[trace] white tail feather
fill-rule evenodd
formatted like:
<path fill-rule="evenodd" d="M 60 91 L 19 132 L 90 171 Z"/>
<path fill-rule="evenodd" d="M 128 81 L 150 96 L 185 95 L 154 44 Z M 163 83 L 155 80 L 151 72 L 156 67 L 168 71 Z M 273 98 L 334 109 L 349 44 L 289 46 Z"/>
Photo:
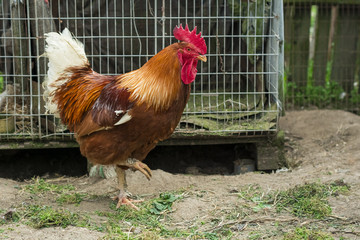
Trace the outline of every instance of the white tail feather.
<path fill-rule="evenodd" d="M 68 80 L 66 79 L 59 81 L 57 80 L 64 75 L 64 70 L 70 67 L 83 66 L 87 66 L 89 63 L 85 53 L 83 44 L 73 37 L 69 30 L 65 28 L 62 33 L 52 32 L 45 34 L 46 40 L 46 44 L 44 56 L 48 57 L 49 59 L 47 77 L 43 84 L 44 90 L 44 96 L 46 104 L 45 105 L 47 112 L 58 115 L 58 108 L 57 104 L 53 101 L 54 93 L 58 87 Z"/>

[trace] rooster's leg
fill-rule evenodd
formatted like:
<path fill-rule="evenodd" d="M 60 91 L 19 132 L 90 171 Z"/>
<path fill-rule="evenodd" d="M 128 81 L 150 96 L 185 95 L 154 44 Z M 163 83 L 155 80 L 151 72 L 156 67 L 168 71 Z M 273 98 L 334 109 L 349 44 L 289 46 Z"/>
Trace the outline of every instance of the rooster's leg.
<path fill-rule="evenodd" d="M 122 205 L 127 205 L 134 209 L 138 210 L 140 209 L 133 204 L 134 203 L 143 201 L 141 200 L 133 200 L 129 199 L 129 194 L 127 191 L 127 187 L 125 171 L 121 166 L 116 166 L 116 171 L 118 179 L 118 183 L 120 191 L 119 195 L 113 198 L 114 200 L 118 200 L 118 204 L 117 204 L 116 208 L 118 208 Z"/>
<path fill-rule="evenodd" d="M 133 170 L 135 171 L 138 170 L 145 175 L 148 180 L 152 177 L 152 173 L 150 168 L 144 163 L 134 158 L 128 158 L 126 167 L 127 166 Z"/>

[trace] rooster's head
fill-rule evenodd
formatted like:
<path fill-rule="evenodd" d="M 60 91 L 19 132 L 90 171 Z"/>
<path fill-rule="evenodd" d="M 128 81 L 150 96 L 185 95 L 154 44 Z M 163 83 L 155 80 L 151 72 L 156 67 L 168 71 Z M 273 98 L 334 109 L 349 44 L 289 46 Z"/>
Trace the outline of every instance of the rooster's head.
<path fill-rule="evenodd" d="M 180 47 L 178 51 L 178 56 L 180 63 L 182 67 L 181 72 L 181 78 L 184 84 L 189 84 L 195 80 L 197 69 L 196 69 L 198 61 L 199 60 L 206 62 L 207 60 L 205 55 L 207 51 L 207 47 L 204 40 L 201 36 L 201 31 L 198 35 L 196 32 L 196 26 L 191 32 L 186 24 L 185 30 L 180 23 L 180 27 L 175 27 L 173 31 L 174 37 L 180 41 Z"/>

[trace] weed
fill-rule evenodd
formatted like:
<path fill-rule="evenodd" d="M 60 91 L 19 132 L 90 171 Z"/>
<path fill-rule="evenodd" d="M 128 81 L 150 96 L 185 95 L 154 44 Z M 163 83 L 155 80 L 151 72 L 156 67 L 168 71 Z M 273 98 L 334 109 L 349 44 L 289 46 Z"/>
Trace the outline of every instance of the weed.
<path fill-rule="evenodd" d="M 242 190 L 239 194 L 239 196 L 245 200 L 250 201 L 256 205 L 251 208 L 254 212 L 258 212 L 264 209 L 268 209 L 272 207 L 271 200 L 271 198 L 263 192 L 262 188 L 258 185 L 251 185 L 246 189 Z"/>
<path fill-rule="evenodd" d="M 256 232 L 251 232 L 249 235 L 249 239 L 251 240 L 255 240 L 262 239 L 262 235 L 260 233 Z"/>
<path fill-rule="evenodd" d="M 239 193 L 239 197 L 244 198 L 242 199 L 247 200 L 251 201 L 254 199 L 262 199 L 264 195 L 262 188 L 259 185 L 255 184 L 250 184 L 252 185 L 248 185 L 245 189 L 244 187 Z"/>
<path fill-rule="evenodd" d="M 105 239 L 121 238 L 125 236 L 124 233 L 129 231 L 129 229 L 136 230 L 135 232 L 139 232 L 135 239 L 147 239 L 154 234 L 155 237 L 150 239 L 156 239 L 160 237 L 167 238 L 175 238 L 173 237 L 183 238 L 189 235 L 191 233 L 184 231 L 175 229 L 169 230 L 162 222 L 163 214 L 167 211 L 171 211 L 171 207 L 174 201 L 178 200 L 180 196 L 173 193 L 161 193 L 159 197 L 142 203 L 139 211 L 135 211 L 126 206 L 123 206 L 117 209 L 115 203 L 111 203 L 110 208 L 115 212 L 97 212 L 98 216 L 106 217 L 108 221 L 100 227 L 105 230 L 108 234 Z"/>
<path fill-rule="evenodd" d="M 149 209 L 150 212 L 154 214 L 158 215 L 162 214 L 167 211 L 172 211 L 171 207 L 173 203 L 174 202 L 180 198 L 181 197 L 170 193 L 161 193 L 159 198 L 154 200 L 152 203 L 152 208 Z"/>
<path fill-rule="evenodd" d="M 276 206 L 278 211 L 285 209 L 289 209 L 295 216 L 304 217 L 312 217 L 317 219 L 321 219 L 331 214 L 332 210 L 328 203 L 327 198 L 332 195 L 336 195 L 349 190 L 349 187 L 342 182 L 344 181 L 339 181 L 329 184 L 310 183 L 303 185 L 295 187 L 286 191 L 281 191 L 276 195 L 277 201 Z"/>
<path fill-rule="evenodd" d="M 335 107 L 339 107 L 343 103 L 345 104 L 346 98 L 345 100 L 344 89 L 340 85 L 340 84 L 334 81 L 327 81 L 324 86 L 317 86 L 309 85 L 300 87 L 294 82 L 287 82 L 286 98 L 287 102 L 296 106 L 305 106 L 314 105 L 318 107 L 328 107 L 330 106 Z M 355 98 L 355 95 L 350 97 Z"/>
<path fill-rule="evenodd" d="M 31 180 L 35 182 L 33 184 L 27 185 L 25 186 L 25 190 L 29 191 L 30 193 L 35 194 L 47 192 L 64 193 L 70 191 L 75 190 L 75 188 L 74 186 L 69 184 L 63 185 L 50 184 L 43 179 L 36 177 Z"/>
<path fill-rule="evenodd" d="M 3 75 L 1 71 L 0 74 L 0 94 L 4 89 L 3 88 L 4 80 L 3 76 L 1 75 Z"/>
<path fill-rule="evenodd" d="M 80 214 L 73 213 L 67 210 L 60 210 L 54 209 L 49 206 L 31 205 L 27 205 L 13 216 L 13 221 L 17 222 L 23 220 L 25 221 L 25 223 L 35 228 L 39 228 L 55 226 L 60 226 L 64 228 L 70 225 L 77 226 L 86 226 L 87 219 L 78 215 Z"/>
<path fill-rule="evenodd" d="M 300 228 L 296 228 L 294 232 L 285 234 L 283 240 L 306 240 L 310 239 L 323 240 L 333 240 L 334 238 L 329 234 L 325 233 L 321 231 L 317 231 L 308 229 L 304 227 Z"/>
<path fill-rule="evenodd" d="M 341 180 L 339 180 L 329 184 L 311 183 L 296 186 L 289 190 L 266 194 L 263 191 L 258 185 L 251 185 L 246 189 L 240 192 L 239 196 L 245 200 L 255 203 L 255 206 L 251 206 L 252 211 L 256 212 L 265 209 L 269 209 L 275 206 L 278 212 L 286 209 L 296 216 L 301 217 L 309 217 L 317 219 L 321 219 L 331 214 L 332 210 L 328 203 L 327 198 L 330 196 L 336 196 L 339 194 L 343 194 L 349 191 L 349 187 Z"/>
<path fill-rule="evenodd" d="M 62 193 L 61 196 L 56 199 L 56 202 L 61 205 L 66 204 L 77 204 L 77 205 L 81 203 L 87 195 L 88 194 L 74 193 L 69 194 L 65 193 Z"/>

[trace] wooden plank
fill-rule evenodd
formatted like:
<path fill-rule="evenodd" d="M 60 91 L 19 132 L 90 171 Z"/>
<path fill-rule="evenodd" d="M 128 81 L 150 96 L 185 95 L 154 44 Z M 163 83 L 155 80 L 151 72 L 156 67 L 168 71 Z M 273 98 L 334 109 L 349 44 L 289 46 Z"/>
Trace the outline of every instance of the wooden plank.
<path fill-rule="evenodd" d="M 29 77 L 23 76 L 29 74 L 29 58 L 28 60 L 29 52 L 27 34 L 26 17 L 25 4 L 21 1 L 12 1 L 11 10 L 11 25 L 12 31 L 14 48 L 13 52 L 14 60 L 14 83 L 19 85 L 21 89 L 21 94 L 29 94 L 30 84 Z M 24 99 L 25 102 L 28 103 L 30 99 Z"/>
<path fill-rule="evenodd" d="M 358 27 L 358 35 L 356 51 L 356 66 L 354 80 L 354 88 L 357 93 L 360 93 L 360 59 L 360 24 Z M 359 105 L 359 102 L 358 103 Z"/>
<path fill-rule="evenodd" d="M 39 56 L 43 54 L 45 50 L 44 34 L 52 31 L 56 31 L 55 25 L 51 17 L 50 9 L 44 0 L 29 0 L 29 16 L 34 19 L 38 19 L 35 21 L 30 21 L 30 25 L 32 34 L 36 37 L 36 40 L 32 42 L 32 47 L 34 50 L 36 55 Z M 33 84 L 32 93 L 34 95 L 33 100 L 33 113 L 38 113 L 38 106 L 40 103 L 40 112 L 45 114 L 44 102 L 43 98 L 39 97 L 39 93 L 43 93 L 43 89 L 41 83 L 44 81 L 46 73 L 48 60 L 44 57 L 40 57 L 37 62 L 35 66 L 39 77 L 37 80 L 37 84 Z"/>
<path fill-rule="evenodd" d="M 324 85 L 325 81 L 327 61 L 328 57 L 328 48 L 329 36 L 331 17 L 331 13 L 330 8 L 319 4 L 318 14 L 317 29 L 316 33 L 315 46 L 314 64 L 313 75 L 314 85 Z"/>
<path fill-rule="evenodd" d="M 334 38 L 334 52 L 332 68 L 331 80 L 339 82 L 344 89 L 347 94 L 352 90 L 355 77 L 354 75 L 356 70 L 356 54 L 357 38 L 359 34 L 360 16 L 360 7 L 354 8 L 344 7 L 339 9 L 337 25 L 337 29 Z"/>
<path fill-rule="evenodd" d="M 163 146 L 200 145 L 228 144 L 245 143 L 253 143 L 269 141 L 269 139 L 274 139 L 276 136 L 276 132 L 263 132 L 263 135 L 242 134 L 244 135 L 236 134 L 226 136 L 210 135 L 204 135 L 198 134 L 193 136 L 189 136 L 178 134 L 174 134 L 168 139 L 158 143 L 159 146 Z M 3 140 L 0 146 L 0 150 L 15 149 L 29 149 L 62 148 L 78 148 L 79 146 L 77 142 L 74 139 L 66 138 L 61 141 L 50 141 L 46 140 L 40 141 L 36 141 L 29 139 L 24 141 L 23 139 L 19 140 Z"/>
<path fill-rule="evenodd" d="M 294 5 L 284 4 L 284 39 L 285 37 L 284 46 L 284 70 L 286 85 L 289 80 L 288 78 L 291 73 L 290 72 L 290 67 L 289 69 L 290 64 L 291 52 L 291 42 L 292 30 L 291 26 L 293 25 L 292 21 L 293 21 L 292 15 L 293 16 L 295 10 L 295 6 Z M 285 92 L 285 96 L 294 95 L 293 91 L 292 93 Z M 285 91 L 287 91 L 286 86 L 285 87 Z"/>
<path fill-rule="evenodd" d="M 258 142 L 256 145 L 256 149 L 257 155 L 256 153 L 257 170 L 273 170 L 278 169 L 284 166 L 286 166 L 286 162 L 284 148 L 284 132 L 280 131 L 277 135 L 272 138 L 269 139 L 269 141 Z"/>
<path fill-rule="evenodd" d="M 285 37 L 287 44 L 286 50 L 290 51 L 290 56 L 287 56 L 288 62 L 287 66 L 288 74 L 288 81 L 292 82 L 296 82 L 297 86 L 306 86 L 307 80 L 307 74 L 309 51 L 309 39 L 310 17 L 310 5 L 304 5 L 300 6 L 296 6 L 291 14 L 285 13 L 286 18 L 285 23 L 286 25 L 286 21 L 290 16 L 291 20 L 291 26 L 287 26 L 284 28 L 288 31 Z"/>

